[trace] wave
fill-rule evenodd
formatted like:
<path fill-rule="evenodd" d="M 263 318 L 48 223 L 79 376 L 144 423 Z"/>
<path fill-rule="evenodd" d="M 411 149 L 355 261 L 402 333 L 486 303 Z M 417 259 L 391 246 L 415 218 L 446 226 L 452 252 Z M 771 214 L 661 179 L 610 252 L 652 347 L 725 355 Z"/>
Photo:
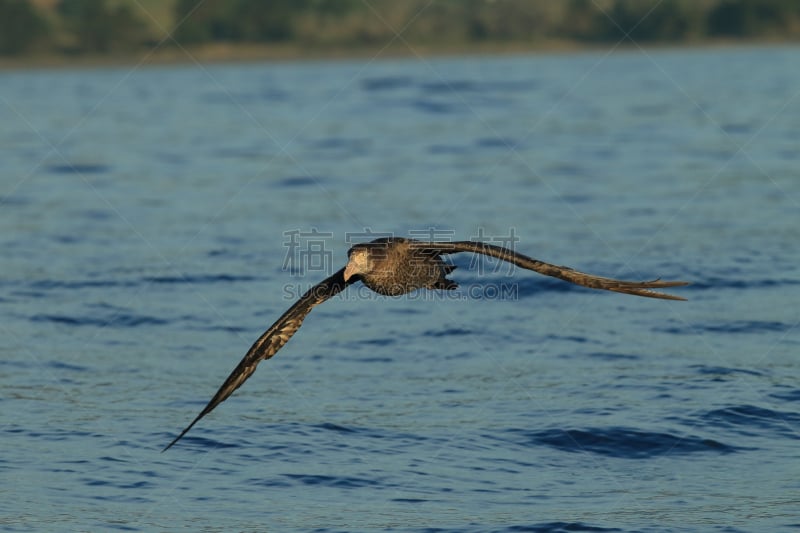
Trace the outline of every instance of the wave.
<path fill-rule="evenodd" d="M 679 323 L 674 320 L 670 320 L 673 325 L 666 327 L 654 328 L 654 331 L 679 335 L 693 335 L 706 333 L 741 334 L 786 332 L 796 327 L 797 323 L 788 323 L 776 321 L 752 320 L 733 320 L 722 322 L 690 323 Z"/>
<path fill-rule="evenodd" d="M 708 426 L 719 428 L 735 429 L 737 433 L 748 436 L 769 433 L 796 440 L 800 439 L 800 434 L 797 430 L 800 425 L 800 414 L 791 412 L 774 410 L 747 404 L 716 409 L 708 412 L 700 417 L 701 421 Z"/>
<path fill-rule="evenodd" d="M 428 330 L 422 333 L 423 336 L 434 337 L 434 338 L 450 336 L 461 336 L 470 335 L 475 333 L 471 330 L 455 327 L 438 330 Z"/>
<path fill-rule="evenodd" d="M 456 93 L 466 93 L 489 94 L 500 92 L 527 92 L 538 87 L 539 83 L 533 79 L 510 80 L 474 79 L 453 79 L 421 83 L 420 88 L 424 93 L 450 95 Z"/>
<path fill-rule="evenodd" d="M 758 289 L 800 285 L 800 281 L 793 279 L 777 279 L 773 278 L 759 279 L 738 279 L 714 277 L 703 279 L 693 278 L 690 286 L 691 290 L 706 290 L 735 289 L 739 290 L 746 289 Z"/>
<path fill-rule="evenodd" d="M 548 522 L 544 523 L 538 524 L 512 526 L 496 531 L 513 533 L 520 532 L 543 533 L 604 532 L 624 531 L 617 528 L 608 528 L 590 525 L 578 522 Z"/>
<path fill-rule="evenodd" d="M 27 285 L 29 289 L 40 290 L 59 290 L 63 289 L 70 290 L 80 290 L 90 288 L 104 288 L 127 287 L 133 287 L 138 285 L 138 281 L 128 280 L 96 279 L 88 279 L 84 280 L 39 280 L 31 282 Z"/>
<path fill-rule="evenodd" d="M 81 316 L 50 314 L 37 314 L 30 317 L 30 320 L 34 322 L 46 322 L 72 326 L 118 327 L 136 327 L 148 325 L 166 325 L 171 322 L 168 320 L 146 315 L 142 315 L 126 312 L 112 312 L 107 315 L 97 316 Z"/>
<path fill-rule="evenodd" d="M 774 393 L 769 396 L 780 400 L 792 402 L 800 402 L 800 389 L 795 389 L 784 392 Z"/>
<path fill-rule="evenodd" d="M 321 177 L 311 176 L 290 176 L 281 179 L 276 182 L 276 185 L 288 188 L 301 187 L 309 187 L 326 182 L 327 180 Z"/>
<path fill-rule="evenodd" d="M 360 477 L 302 474 L 283 474 L 283 476 L 295 482 L 305 485 L 309 485 L 339 488 L 356 488 L 381 486 L 384 484 L 379 480 Z"/>
<path fill-rule="evenodd" d="M 109 172 L 112 167 L 108 165 L 100 164 L 92 164 L 69 163 L 65 164 L 55 164 L 47 166 L 46 170 L 51 173 L 58 174 L 96 174 Z"/>
<path fill-rule="evenodd" d="M 142 278 L 143 281 L 148 283 L 179 284 L 208 284 L 221 283 L 248 282 L 256 280 L 255 276 L 242 275 L 218 274 L 202 274 L 198 275 L 188 274 L 173 276 L 155 276 Z"/>
<path fill-rule="evenodd" d="M 232 275 L 224 274 L 190 274 L 155 276 L 147 276 L 137 279 L 88 279 L 68 280 L 46 279 L 29 282 L 24 287 L 29 290 L 38 291 L 61 290 L 79 290 L 101 288 L 130 288 L 140 286 L 144 283 L 169 284 L 204 284 L 246 282 L 258 280 L 255 276 L 241 275 Z"/>
<path fill-rule="evenodd" d="M 394 90 L 407 88 L 413 86 L 414 82 L 412 77 L 406 76 L 390 75 L 392 76 L 383 76 L 366 78 L 361 81 L 361 88 L 368 92 L 374 92 Z"/>
<path fill-rule="evenodd" d="M 699 374 L 706 375 L 710 375 L 718 377 L 740 374 L 755 376 L 760 376 L 765 375 L 761 372 L 749 369 L 742 369 L 717 366 L 699 365 L 690 365 L 689 368 L 695 369 Z"/>
<path fill-rule="evenodd" d="M 619 427 L 572 429 L 562 429 L 558 428 L 539 431 L 512 429 L 507 431 L 515 441 L 524 445 L 547 446 L 562 451 L 575 453 L 586 452 L 614 458 L 631 459 L 643 459 L 664 456 L 683 455 L 697 453 L 718 453 L 722 454 L 735 452 L 738 448 L 711 439 L 688 435 L 679 435 L 668 433 L 645 431 Z"/>

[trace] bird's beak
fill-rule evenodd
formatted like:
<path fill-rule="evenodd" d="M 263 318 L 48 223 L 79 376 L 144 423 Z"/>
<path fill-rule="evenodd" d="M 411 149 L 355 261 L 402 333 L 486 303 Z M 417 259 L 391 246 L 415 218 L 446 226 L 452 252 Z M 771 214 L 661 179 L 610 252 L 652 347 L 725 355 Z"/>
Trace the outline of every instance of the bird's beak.
<path fill-rule="evenodd" d="M 357 269 L 353 261 L 349 261 L 345 268 L 343 275 L 344 277 L 345 282 L 347 282 L 352 276 L 356 274 Z"/>

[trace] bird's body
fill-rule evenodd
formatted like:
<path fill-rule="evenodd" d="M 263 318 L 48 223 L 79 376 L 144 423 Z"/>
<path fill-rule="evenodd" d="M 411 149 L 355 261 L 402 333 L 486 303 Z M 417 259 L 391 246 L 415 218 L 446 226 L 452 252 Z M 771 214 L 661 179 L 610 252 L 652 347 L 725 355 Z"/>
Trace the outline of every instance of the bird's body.
<path fill-rule="evenodd" d="M 390 296 L 398 296 L 419 289 L 436 289 L 451 290 L 458 287 L 454 281 L 446 279 L 446 275 L 453 271 L 454 267 L 445 263 L 438 254 L 413 246 L 420 241 L 396 237 L 377 239 L 368 243 L 357 244 L 348 251 L 349 261 L 344 274 L 346 280 L 356 274 L 366 286 L 377 293 Z"/>
<path fill-rule="evenodd" d="M 442 260 L 443 255 L 465 252 L 482 254 L 515 264 L 519 267 L 588 287 L 659 299 L 684 300 L 683 298 L 659 292 L 654 289 L 687 285 L 686 282 L 657 280 L 638 282 L 623 281 L 584 273 L 563 266 L 559 266 L 537 260 L 503 247 L 473 241 L 427 242 L 397 237 L 389 237 L 355 245 L 348 252 L 348 262 L 346 266 L 308 290 L 257 340 L 202 411 L 164 450 L 168 449 L 189 431 L 193 425 L 231 395 L 254 371 L 260 361 L 271 358 L 296 332 L 312 309 L 343 290 L 350 284 L 360 281 L 377 293 L 390 296 L 399 296 L 419 289 L 450 290 L 457 288 L 457 283 L 446 277 L 456 268 Z"/>

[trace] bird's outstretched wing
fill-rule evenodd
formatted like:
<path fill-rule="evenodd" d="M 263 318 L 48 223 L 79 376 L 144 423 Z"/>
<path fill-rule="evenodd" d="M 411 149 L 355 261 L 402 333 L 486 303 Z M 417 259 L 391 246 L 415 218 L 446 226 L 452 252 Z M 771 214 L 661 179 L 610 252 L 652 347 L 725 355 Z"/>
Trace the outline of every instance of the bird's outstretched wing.
<path fill-rule="evenodd" d="M 228 377 L 207 405 L 191 423 L 168 445 L 162 451 L 166 451 L 185 435 L 198 421 L 231 395 L 238 388 L 244 383 L 255 370 L 259 362 L 270 358 L 278 352 L 298 330 L 313 307 L 329 299 L 359 278 L 355 277 L 344 281 L 344 268 L 311 288 L 278 319 L 273 325 L 258 338 L 238 365 Z"/>
<path fill-rule="evenodd" d="M 411 245 L 431 253 L 448 254 L 463 252 L 469 252 L 486 255 L 512 263 L 522 268 L 535 271 L 541 274 L 561 279 L 576 284 L 595 289 L 600 289 L 646 297 L 674 300 L 686 300 L 684 298 L 653 290 L 663 288 L 689 285 L 686 281 L 664 281 L 657 279 L 650 281 L 625 281 L 583 273 L 565 266 L 558 266 L 534 259 L 506 248 L 481 242 L 469 241 L 455 241 L 453 242 L 415 242 Z"/>

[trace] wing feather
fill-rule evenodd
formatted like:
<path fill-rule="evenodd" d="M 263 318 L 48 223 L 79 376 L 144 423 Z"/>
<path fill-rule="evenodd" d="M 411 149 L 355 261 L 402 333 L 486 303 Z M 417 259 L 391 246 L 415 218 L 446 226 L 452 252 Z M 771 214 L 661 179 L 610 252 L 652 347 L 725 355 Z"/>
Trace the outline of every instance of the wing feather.
<path fill-rule="evenodd" d="M 268 329 L 257 339 L 237 366 L 231 373 L 203 410 L 197 416 L 162 452 L 167 450 L 179 440 L 202 418 L 225 400 L 246 381 L 255 370 L 258 363 L 275 355 L 301 327 L 303 321 L 313 308 L 334 296 L 357 279 L 353 277 L 346 282 L 344 278 L 344 268 L 310 289 L 302 296 Z"/>
<path fill-rule="evenodd" d="M 674 300 L 685 300 L 685 298 L 653 290 L 657 289 L 689 285 L 686 281 L 663 281 L 659 278 L 651 281 L 626 281 L 584 273 L 565 266 L 560 266 L 548 263 L 529 257 L 506 248 L 481 242 L 469 241 L 455 241 L 453 242 L 415 242 L 413 246 L 441 254 L 449 254 L 463 252 L 469 252 L 494 257 L 514 264 L 522 268 L 535 271 L 541 274 L 561 279 L 579 285 L 595 289 L 606 290 L 645 297 Z"/>

